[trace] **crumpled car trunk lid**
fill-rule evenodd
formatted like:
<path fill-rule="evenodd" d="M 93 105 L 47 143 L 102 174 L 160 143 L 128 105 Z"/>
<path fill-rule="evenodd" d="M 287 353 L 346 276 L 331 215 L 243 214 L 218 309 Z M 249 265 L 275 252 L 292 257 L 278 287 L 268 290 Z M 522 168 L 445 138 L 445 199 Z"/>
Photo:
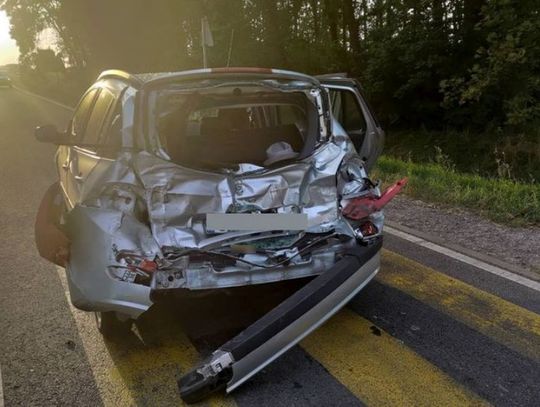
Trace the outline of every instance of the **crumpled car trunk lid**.
<path fill-rule="evenodd" d="M 206 220 L 207 214 L 271 213 L 278 214 L 305 214 L 307 218 L 307 232 L 322 233 L 332 229 L 339 217 L 337 197 L 336 173 L 344 155 L 343 150 L 333 144 L 326 144 L 311 159 L 289 164 L 283 167 L 266 169 L 249 165 L 234 172 L 209 172 L 180 167 L 175 164 L 147 154 L 141 154 L 135 163 L 135 167 L 145 190 L 149 218 L 154 236 L 161 246 L 188 247 L 202 247 L 216 240 L 206 240 L 215 234 L 216 230 L 208 230 Z M 225 232 L 223 239 L 228 238 Z"/>

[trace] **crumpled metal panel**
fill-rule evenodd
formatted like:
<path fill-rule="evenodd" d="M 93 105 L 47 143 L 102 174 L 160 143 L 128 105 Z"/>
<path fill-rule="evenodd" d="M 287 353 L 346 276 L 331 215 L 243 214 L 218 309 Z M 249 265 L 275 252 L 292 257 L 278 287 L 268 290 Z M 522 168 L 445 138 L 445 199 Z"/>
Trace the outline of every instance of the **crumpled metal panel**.
<path fill-rule="evenodd" d="M 133 165 L 145 191 L 149 216 L 154 236 L 161 246 L 190 247 L 200 247 L 201 242 L 208 237 L 204 229 L 206 213 L 234 213 L 276 210 L 280 212 L 306 213 L 308 217 L 308 232 L 322 232 L 332 229 L 339 218 L 336 183 L 336 173 L 343 158 L 347 152 L 346 143 L 341 146 L 333 143 L 326 143 L 319 148 L 312 157 L 301 162 L 274 169 L 254 169 L 253 165 L 235 172 L 231 171 L 221 173 L 200 171 L 182 167 L 146 153 L 141 153 L 134 157 Z"/>
<path fill-rule="evenodd" d="M 346 132 L 336 120 L 330 121 L 330 111 L 325 108 L 326 94 L 322 89 L 312 89 L 304 82 L 290 82 L 286 85 L 275 80 L 263 84 L 284 91 L 306 90 L 319 109 L 319 144 L 310 158 L 278 167 L 265 168 L 249 163 L 240 164 L 236 170 L 206 171 L 183 167 L 170 161 L 160 148 L 158 136 L 145 139 L 143 130 L 134 127 L 136 111 L 142 114 L 145 92 L 127 88 L 122 98 L 121 138 L 125 150 L 114 160 L 103 158 L 97 162 L 81 187 L 80 200 L 70 213 L 68 223 L 72 240 L 72 256 L 68 269 L 68 279 L 74 304 L 86 310 L 116 311 L 136 318 L 151 304 L 150 289 L 172 288 L 209 289 L 269 282 L 315 275 L 329 269 L 335 262 L 335 255 L 364 237 L 359 233 L 359 223 L 343 217 L 338 205 L 367 194 L 379 195 L 378 187 L 366 188 L 364 165 Z M 264 239 L 277 237 L 274 232 L 232 231 L 221 233 L 206 230 L 206 214 L 211 213 L 306 213 L 308 220 L 307 233 L 336 232 L 322 235 L 326 245 L 312 250 L 308 256 L 300 256 L 297 248 L 269 249 L 274 254 L 248 253 L 236 265 L 215 266 L 213 262 L 190 262 L 190 258 L 184 255 L 174 264 L 176 269 L 163 268 L 154 273 L 151 281 L 137 279 L 124 259 L 117 256 L 120 251 L 129 252 L 152 261 L 171 261 L 164 246 L 171 246 L 184 253 L 183 248 L 196 248 L 209 251 L 240 243 L 253 246 Z M 382 234 L 383 211 L 370 214 L 370 219 Z M 280 236 L 295 240 L 304 238 L 303 232 L 284 231 Z M 162 282 L 169 281 L 167 273 L 174 273 L 174 288 Z M 278 254 L 289 259 L 270 266 Z M 134 147 L 153 150 L 137 152 Z M 197 87 L 211 85 L 198 82 Z M 353 239 L 342 239 L 346 234 Z"/>
<path fill-rule="evenodd" d="M 74 305 L 83 310 L 102 311 L 114 310 L 121 313 L 136 318 L 152 304 L 150 300 L 150 287 L 138 284 L 133 284 L 113 278 L 108 270 L 111 264 L 117 264 L 112 247 L 115 246 L 149 255 L 160 253 L 160 249 L 156 244 L 148 228 L 143 225 L 131 216 L 118 211 L 108 209 L 76 206 L 68 218 L 68 232 L 71 242 L 71 255 L 69 264 L 67 268 L 71 299 Z"/>
<path fill-rule="evenodd" d="M 132 157 L 130 153 L 122 153 L 116 161 L 106 160 L 100 160 L 92 170 L 82 185 L 81 196 L 81 201 L 85 204 L 92 204 L 103 195 L 104 191 L 113 186 L 124 186 L 138 190 L 142 194 L 141 186 L 136 174 L 131 165 L 131 161 Z"/>

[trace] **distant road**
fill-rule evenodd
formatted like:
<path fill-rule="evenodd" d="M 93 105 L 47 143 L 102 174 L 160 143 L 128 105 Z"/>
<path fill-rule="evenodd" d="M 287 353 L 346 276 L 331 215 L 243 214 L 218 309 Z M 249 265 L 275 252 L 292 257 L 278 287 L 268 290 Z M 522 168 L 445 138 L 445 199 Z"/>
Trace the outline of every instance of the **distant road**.
<path fill-rule="evenodd" d="M 388 235 L 381 273 L 346 309 L 232 395 L 214 397 L 208 405 L 239 406 L 464 405 L 537 406 L 540 395 L 540 294 L 534 289 L 479 268 L 394 235 Z M 221 299 L 216 308 L 189 310 L 189 305 L 178 303 L 153 309 L 143 318 L 133 335 L 105 343 L 94 326 L 93 315 L 73 309 L 67 298 L 64 271 L 39 258 L 33 243 L 33 223 L 36 210 L 43 193 L 56 178 L 53 163 L 54 147 L 34 142 L 33 129 L 38 124 L 54 123 L 63 128 L 71 116 L 68 109 L 19 91 L 0 89 L 0 369 L 0 391 L 6 406 L 93 405 L 124 406 L 181 405 L 175 380 L 214 345 L 216 326 L 239 324 L 244 310 L 251 309 L 250 299 Z M 201 326 L 194 345 L 184 332 L 180 315 L 191 312 L 214 317 Z"/>

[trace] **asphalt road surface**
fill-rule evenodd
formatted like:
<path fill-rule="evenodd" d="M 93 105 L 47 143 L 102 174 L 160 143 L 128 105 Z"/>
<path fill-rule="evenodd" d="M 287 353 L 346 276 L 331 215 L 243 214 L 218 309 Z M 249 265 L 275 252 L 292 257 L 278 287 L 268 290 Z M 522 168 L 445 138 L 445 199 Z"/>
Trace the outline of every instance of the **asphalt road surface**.
<path fill-rule="evenodd" d="M 464 405 L 539 406 L 540 399 L 540 292 L 394 236 L 387 236 L 381 273 L 345 309 L 301 343 L 231 395 L 219 395 L 202 404 L 217 406 L 392 405 L 403 406 Z M 33 137 L 33 128 L 39 124 L 53 123 L 63 127 L 69 118 L 69 110 L 17 90 L 0 90 L 0 395 L 0 407 L 4 398 L 5 406 L 69 406 L 182 405 L 175 380 L 214 346 L 235 332 L 261 309 L 255 296 L 244 295 L 240 300 L 219 298 L 211 304 L 195 304 L 175 300 L 151 311 L 139 322 L 131 335 L 104 341 L 96 329 L 93 315 L 74 309 L 68 301 L 64 271 L 39 258 L 34 245 L 33 226 L 36 209 L 45 190 L 55 179 L 53 161 L 54 147 L 37 143 Z M 264 294 L 270 302 L 275 299 L 276 291 Z M 188 319 L 195 314 L 200 317 L 196 324 Z"/>

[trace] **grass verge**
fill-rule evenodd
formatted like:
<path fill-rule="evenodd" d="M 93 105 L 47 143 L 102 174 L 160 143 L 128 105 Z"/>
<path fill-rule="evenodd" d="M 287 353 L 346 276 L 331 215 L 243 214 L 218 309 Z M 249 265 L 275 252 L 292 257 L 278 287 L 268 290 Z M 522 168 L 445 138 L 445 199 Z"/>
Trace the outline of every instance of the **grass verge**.
<path fill-rule="evenodd" d="M 453 169 L 430 163 L 421 164 L 408 161 L 404 161 L 386 156 L 381 156 L 371 175 L 375 179 L 381 179 L 384 185 L 388 185 L 405 176 L 409 178 L 409 182 L 404 191 L 407 195 L 426 201 L 470 208 L 495 221 L 515 226 L 540 225 L 540 183 L 522 183 L 504 179 L 486 178 L 476 175 L 457 172 Z"/>

